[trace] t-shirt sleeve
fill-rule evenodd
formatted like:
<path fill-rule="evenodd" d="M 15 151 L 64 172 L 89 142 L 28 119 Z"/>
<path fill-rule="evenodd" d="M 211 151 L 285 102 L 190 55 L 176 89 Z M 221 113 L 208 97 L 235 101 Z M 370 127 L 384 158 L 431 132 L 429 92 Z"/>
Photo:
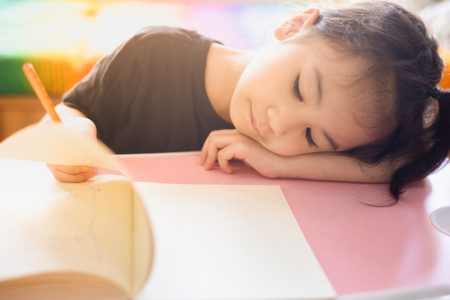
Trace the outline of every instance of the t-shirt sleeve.
<path fill-rule="evenodd" d="M 75 108 L 83 113 L 96 124 L 99 138 L 103 139 L 107 139 L 110 134 L 116 130 L 116 126 L 126 123 L 126 119 L 130 117 L 129 112 L 137 85 L 141 76 L 141 70 L 138 38 L 135 36 L 130 39 L 118 47 L 111 53 L 100 60 L 93 68 L 89 74 L 73 87 L 73 88 L 63 95 L 63 102 L 68 106 Z"/>

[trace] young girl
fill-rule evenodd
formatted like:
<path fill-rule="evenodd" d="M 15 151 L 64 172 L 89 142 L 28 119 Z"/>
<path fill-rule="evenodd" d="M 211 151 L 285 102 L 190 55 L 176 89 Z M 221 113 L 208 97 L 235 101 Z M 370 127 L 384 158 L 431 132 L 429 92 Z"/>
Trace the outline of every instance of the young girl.
<path fill-rule="evenodd" d="M 277 44 L 255 51 L 242 51 L 229 48 L 194 32 L 178 28 L 154 27 L 144 29 L 99 62 L 89 75 L 64 95 L 62 104 L 57 107 L 65 123 L 90 136 L 97 137 L 118 153 L 135 153 L 201 150 L 201 165 L 210 170 L 216 161 L 225 172 L 231 173 L 230 159 L 239 159 L 265 176 L 362 182 L 391 182 L 391 194 L 398 199 L 403 185 L 428 175 L 445 160 L 450 148 L 450 92 L 437 89 L 444 65 L 438 55 L 436 41 L 429 36 L 422 21 L 396 4 L 372 1 L 323 11 L 309 9 L 294 16 L 275 30 Z M 70 182 L 83 182 L 95 174 L 90 167 L 49 166 L 57 179 Z"/>

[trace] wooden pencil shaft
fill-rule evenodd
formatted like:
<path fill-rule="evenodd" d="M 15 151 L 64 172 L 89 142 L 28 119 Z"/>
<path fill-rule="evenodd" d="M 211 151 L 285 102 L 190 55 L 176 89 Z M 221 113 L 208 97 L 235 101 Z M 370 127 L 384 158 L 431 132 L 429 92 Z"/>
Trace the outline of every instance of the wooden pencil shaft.
<path fill-rule="evenodd" d="M 41 81 L 39 77 L 32 64 L 27 63 L 23 65 L 23 70 L 31 86 L 37 97 L 46 111 L 49 115 L 52 120 L 58 122 L 62 122 L 55 110 L 52 102 Z"/>

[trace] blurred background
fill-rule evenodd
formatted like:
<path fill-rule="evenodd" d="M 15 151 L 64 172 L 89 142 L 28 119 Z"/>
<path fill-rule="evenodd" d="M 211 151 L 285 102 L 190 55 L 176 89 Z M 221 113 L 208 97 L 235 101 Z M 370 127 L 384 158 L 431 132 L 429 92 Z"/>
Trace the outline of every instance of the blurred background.
<path fill-rule="evenodd" d="M 0 94 L 20 94 L 32 92 L 22 73 L 21 66 L 26 60 L 32 62 L 40 75 L 49 93 L 56 95 L 63 93 L 88 72 L 97 59 L 111 51 L 141 28 L 150 25 L 164 25 L 177 26 L 196 30 L 201 33 L 214 38 L 229 46 L 241 48 L 254 48 L 271 41 L 275 25 L 298 4 L 285 2 L 253 1 L 144 1 L 93 0 L 88 1 L 22 0 L 1 1 L 0 9 Z"/>
<path fill-rule="evenodd" d="M 273 34 L 274 28 L 293 12 L 312 5 L 317 6 L 340 1 L 336 0 L 298 0 L 294 1 L 258 0 L 172 0 L 147 1 L 101 0 L 0 0 L 0 140 L 22 127 L 38 120 L 43 114 L 21 69 L 23 63 L 29 62 L 33 63 L 47 90 L 58 102 L 61 95 L 69 89 L 89 71 L 98 59 L 111 51 L 144 26 L 163 25 L 178 26 L 194 30 L 220 41 L 228 46 L 247 49 L 256 48 L 274 41 Z M 441 44 L 450 49 L 450 0 L 393 0 L 425 16 L 439 37 Z"/>
<path fill-rule="evenodd" d="M 60 101 L 61 95 L 87 74 L 97 60 L 112 50 L 143 27 L 153 25 L 163 25 L 178 26 L 194 30 L 220 41 L 228 46 L 243 48 L 254 48 L 272 40 L 274 26 L 283 19 L 296 4 L 285 1 L 215 1 L 211 0 L 195 1 L 161 1 L 79 0 L 0 0 L 0 141 L 21 128 L 37 121 L 44 115 L 44 111 L 35 97 L 21 69 L 24 62 L 32 62 L 44 85 L 56 104 Z"/>

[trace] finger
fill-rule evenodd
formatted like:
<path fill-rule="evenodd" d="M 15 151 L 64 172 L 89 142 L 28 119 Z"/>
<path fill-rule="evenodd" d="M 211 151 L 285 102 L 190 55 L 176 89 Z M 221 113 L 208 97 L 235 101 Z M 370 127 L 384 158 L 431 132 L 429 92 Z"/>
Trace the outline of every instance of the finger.
<path fill-rule="evenodd" d="M 74 166 L 54 165 L 49 165 L 49 169 L 50 168 L 56 171 L 74 175 L 81 173 L 85 173 L 91 171 L 93 168 L 89 166 Z"/>
<path fill-rule="evenodd" d="M 200 155 L 200 164 L 203 165 L 208 155 L 208 151 L 210 143 L 211 140 L 225 135 L 235 135 L 237 132 L 237 130 L 233 130 L 226 129 L 222 130 L 218 130 L 210 132 L 202 147 Z"/>
<path fill-rule="evenodd" d="M 206 151 L 206 158 L 204 162 L 203 167 L 208 170 L 212 168 L 213 167 L 217 157 L 217 153 L 219 149 L 216 148 L 215 143 L 211 141 Z"/>
<path fill-rule="evenodd" d="M 212 140 L 220 138 L 224 136 L 230 136 L 236 137 L 242 135 L 235 129 L 224 129 L 222 130 L 218 130 L 210 132 L 202 147 L 200 155 L 200 164 L 204 165 L 207 155 L 208 157 L 208 149 Z"/>
<path fill-rule="evenodd" d="M 89 168 L 85 171 L 79 172 L 74 172 L 70 167 L 52 166 L 49 165 L 48 167 L 53 174 L 56 179 L 63 182 L 77 183 L 86 181 L 92 177 L 96 175 L 96 173 L 95 169 L 88 167 Z M 72 169 L 79 170 L 79 168 L 78 168 L 74 168 Z"/>
<path fill-rule="evenodd" d="M 209 146 L 210 134 L 205 141 L 202 147 L 200 155 L 200 164 L 203 165 L 206 159 L 207 155 L 207 150 Z"/>
<path fill-rule="evenodd" d="M 62 181 L 60 182 L 77 183 L 84 182 L 86 181 L 95 175 L 90 172 L 80 173 L 73 175 L 75 174 L 69 174 L 61 172 L 53 172 L 53 174 L 57 180 Z"/>
<path fill-rule="evenodd" d="M 208 145 L 207 153 L 207 157 L 204 163 L 205 170 L 206 169 L 211 169 L 216 161 L 217 159 L 217 155 L 218 151 L 232 144 L 234 144 L 241 139 L 241 135 L 231 134 L 226 134 L 224 135 L 217 135 L 211 136 Z"/>
<path fill-rule="evenodd" d="M 232 174 L 233 170 L 229 162 L 234 158 L 234 147 L 230 146 L 231 147 L 226 147 L 222 149 L 219 151 L 217 160 L 220 167 L 224 172 L 228 174 Z"/>

